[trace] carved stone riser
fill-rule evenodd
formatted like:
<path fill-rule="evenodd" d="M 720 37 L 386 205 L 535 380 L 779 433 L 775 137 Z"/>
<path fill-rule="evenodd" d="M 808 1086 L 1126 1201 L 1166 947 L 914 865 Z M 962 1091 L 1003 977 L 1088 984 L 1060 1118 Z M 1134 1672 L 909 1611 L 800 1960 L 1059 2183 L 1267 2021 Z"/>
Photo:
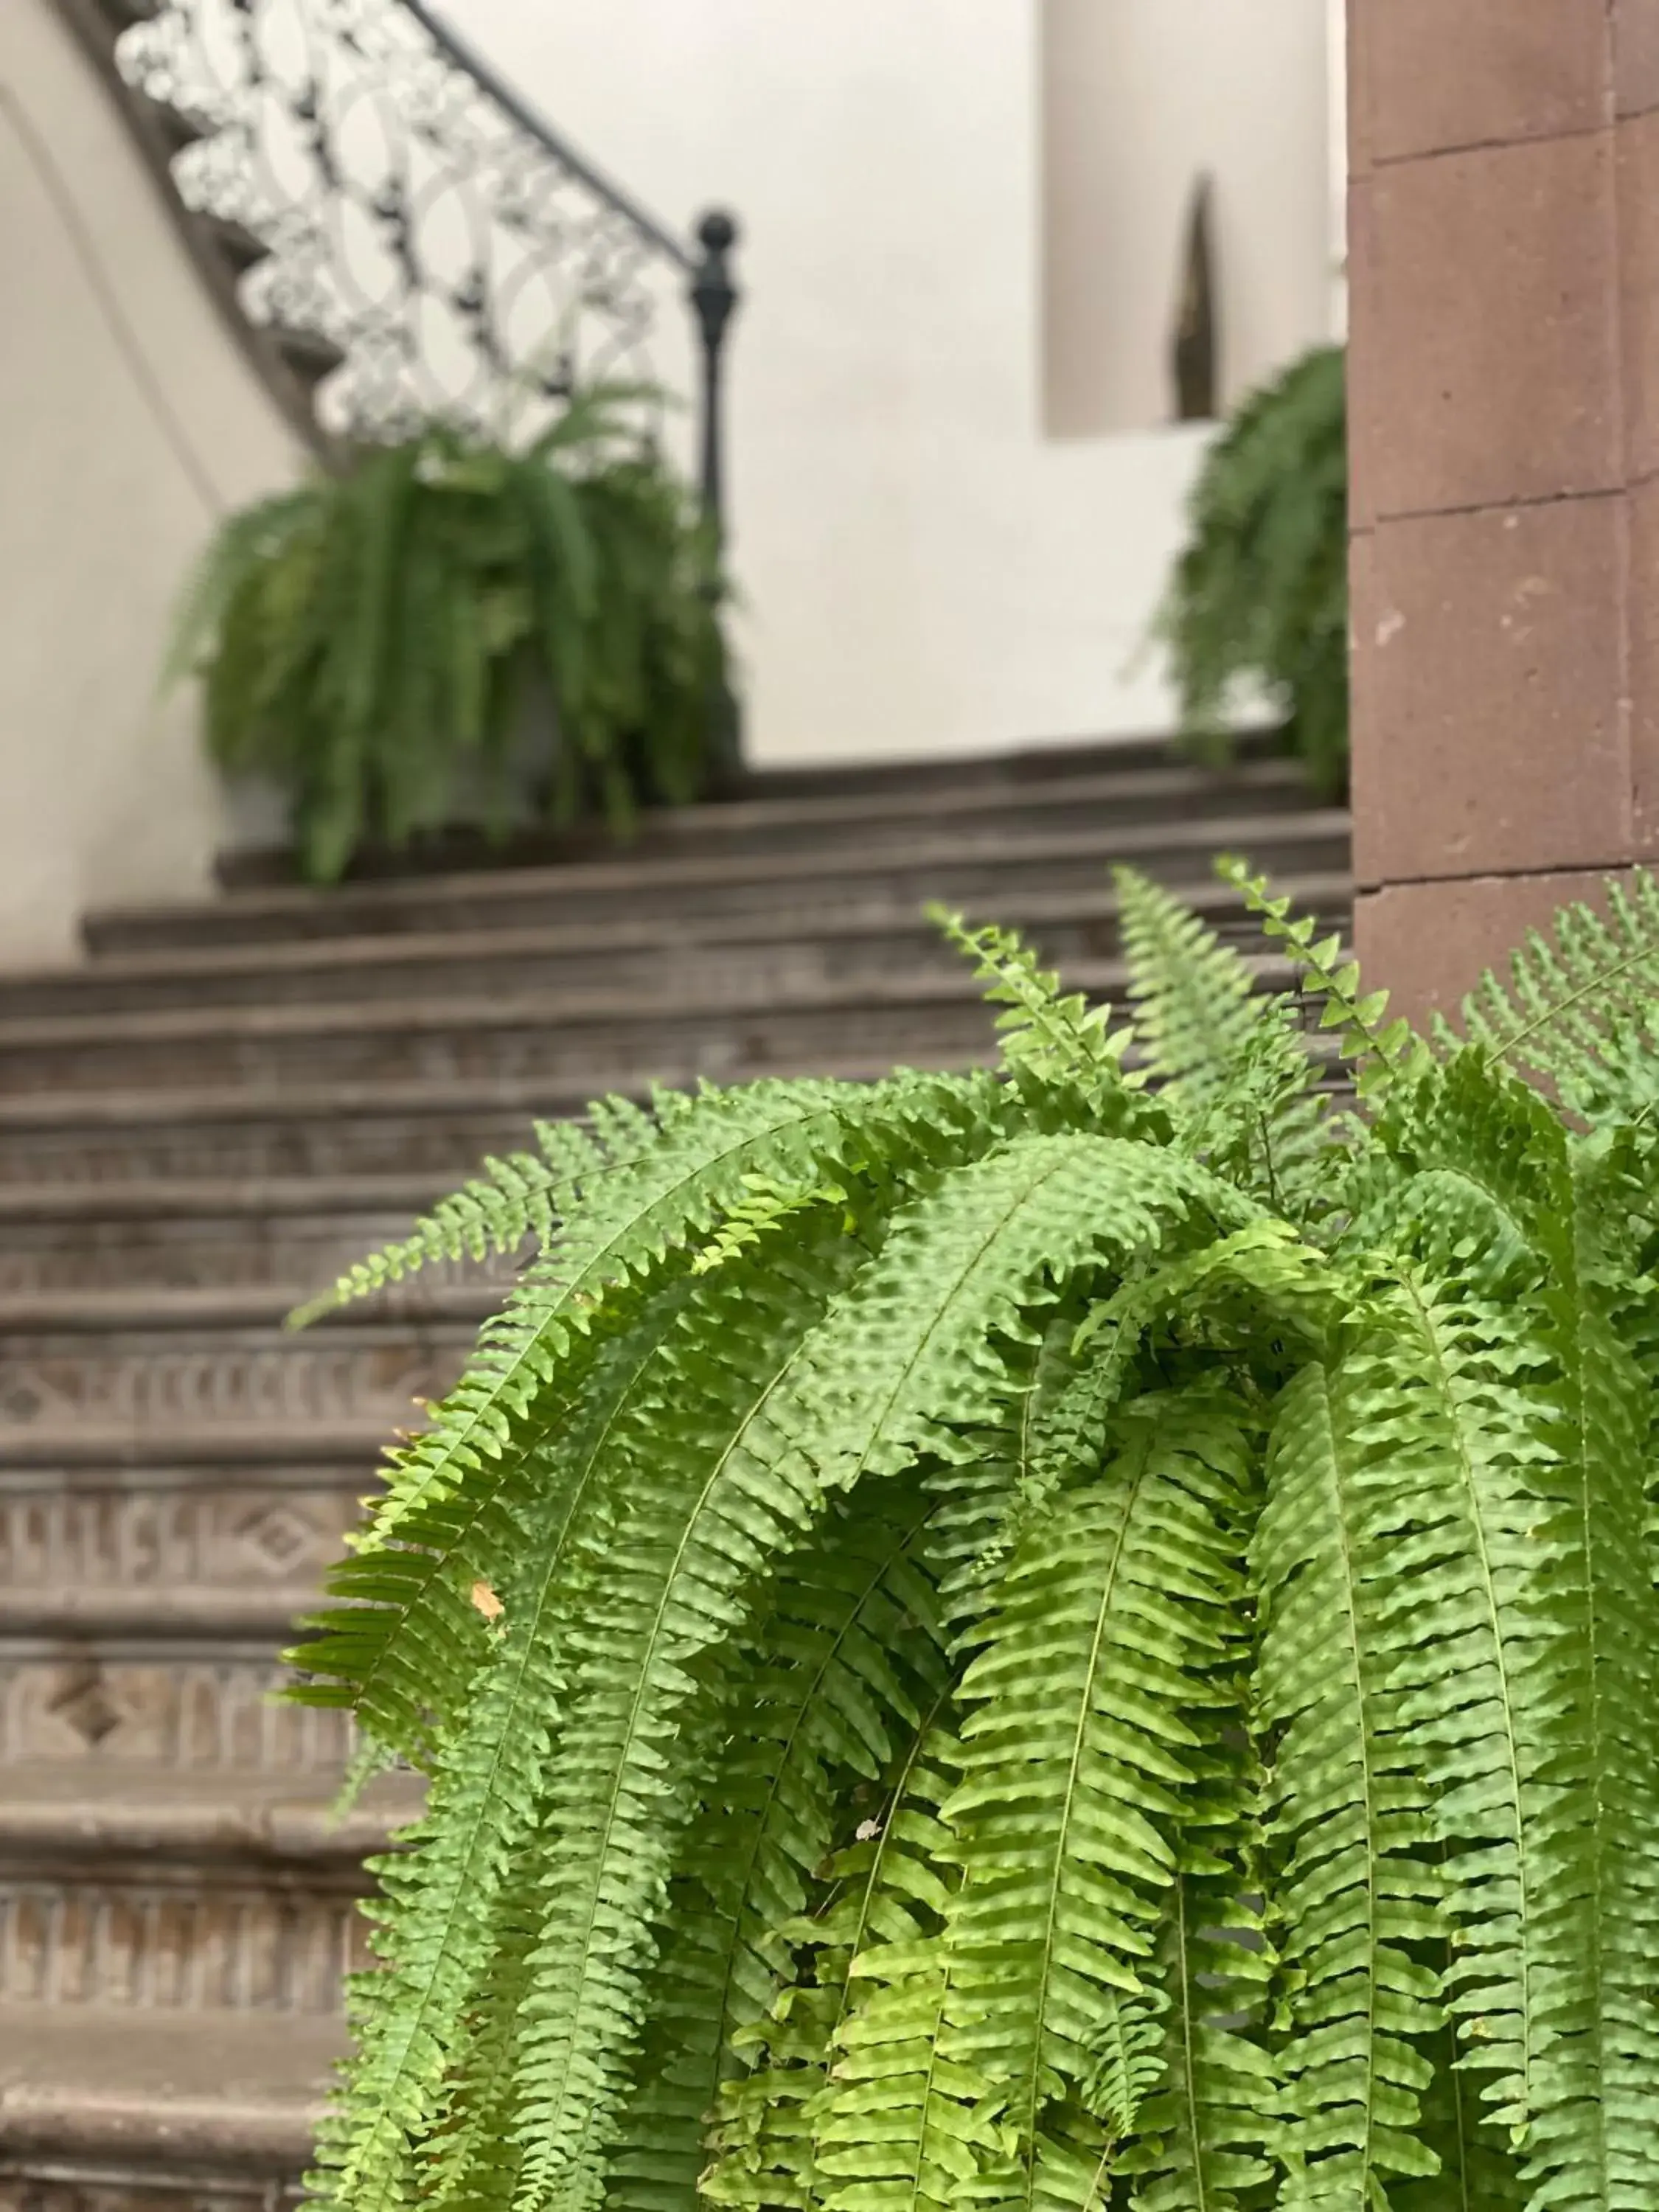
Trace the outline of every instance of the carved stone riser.
<path fill-rule="evenodd" d="M 34 1223 L 7 1225 L 0 1249 L 0 1296 L 33 1291 L 137 1287 L 150 1288 L 293 1286 L 330 1281 L 354 1260 L 397 1238 L 408 1226 L 406 1217 L 254 1223 L 246 1220 L 117 1223 Z"/>
<path fill-rule="evenodd" d="M 409 1218 L 402 1217 L 360 1221 L 279 1223 L 253 1234 L 245 1221 L 84 1226 L 52 1224 L 0 1231 L 0 1297 L 39 1291 L 116 1289 L 273 1288 L 291 1293 L 326 1285 L 366 1255 L 383 1248 L 407 1232 Z M 420 1310 L 434 1289 L 487 1280 L 507 1285 L 513 1277 L 512 1261 L 493 1258 L 483 1263 L 432 1264 L 405 1284 L 391 1286 L 375 1301 L 375 1313 Z"/>
<path fill-rule="evenodd" d="M 240 1422 L 382 1420 L 388 1429 L 416 1425 L 422 1418 L 417 1401 L 441 1396 L 463 1365 L 474 1332 L 462 1328 L 422 1343 L 380 1340 L 359 1346 L 330 1342 L 327 1334 L 301 1334 L 274 1346 L 268 1338 L 181 1349 L 178 1331 L 153 1346 L 123 1337 L 118 1351 L 90 1336 L 21 1346 L 11 1337 L 0 1360 L 0 1427 L 13 1431 L 36 1424 L 47 1430 L 78 1420 L 156 1428 Z"/>
<path fill-rule="evenodd" d="M 292 2212 L 302 2196 L 300 2183 L 228 2179 L 221 2181 L 151 2180 L 143 2176 L 106 2173 L 84 2179 L 55 2166 L 0 2172 L 0 2212 Z"/>
<path fill-rule="evenodd" d="M 350 1899 L 163 1886 L 92 1883 L 71 1886 L 12 1881 L 0 1869 L 0 2000 L 9 2003 L 330 2014 L 340 2006 L 342 1976 L 368 1965 L 367 1925 Z"/>
<path fill-rule="evenodd" d="M 92 1127 L 29 1127 L 0 1132 L 0 1184 L 63 1183 L 78 1187 L 139 1181 L 369 1175 L 397 1170 L 461 1182 L 487 1154 L 511 1152 L 533 1145 L 532 1109 L 490 1114 L 395 1115 L 319 1111 L 314 1115 Z M 550 1112 L 563 1112 L 573 1103 L 568 1095 L 556 1092 L 545 1103 Z"/>
<path fill-rule="evenodd" d="M 283 1088 L 334 1081 L 392 1084 L 539 1080 L 606 1089 L 629 1069 L 658 1072 L 674 1079 L 728 1079 L 738 1073 L 785 1072 L 836 1063 L 957 1057 L 988 1048 L 991 1019 L 976 996 L 964 994 L 914 1004 L 851 1003 L 826 1007 L 678 1014 L 671 1002 L 637 1018 L 598 1021 L 550 1017 L 495 1025 L 458 1014 L 454 1026 L 427 1030 L 401 1024 L 373 1028 L 348 1023 L 284 1036 L 217 1031 L 190 1036 L 92 1034 L 77 1042 L 19 1043 L 0 1036 L 0 1096 L 101 1087 L 138 1089 L 199 1084 Z"/>
<path fill-rule="evenodd" d="M 358 1496 L 371 1486 L 367 1469 L 354 1478 L 350 1489 L 271 1487 L 175 1488 L 19 1492 L 0 1490 L 0 1590 L 92 1589 L 285 1589 L 320 1577 L 343 1550 L 345 1534 L 359 1519 Z"/>
<path fill-rule="evenodd" d="M 348 1715 L 277 1703 L 270 1695 L 287 1678 L 274 1657 L 19 1655 L 0 1652 L 0 1765 L 30 1759 L 85 1759 L 93 1752 L 109 1769 L 111 1790 L 121 1789 L 121 1769 L 133 1767 L 196 1771 L 240 1770 L 300 1775 L 338 1775 L 351 1756 L 352 1732 Z"/>

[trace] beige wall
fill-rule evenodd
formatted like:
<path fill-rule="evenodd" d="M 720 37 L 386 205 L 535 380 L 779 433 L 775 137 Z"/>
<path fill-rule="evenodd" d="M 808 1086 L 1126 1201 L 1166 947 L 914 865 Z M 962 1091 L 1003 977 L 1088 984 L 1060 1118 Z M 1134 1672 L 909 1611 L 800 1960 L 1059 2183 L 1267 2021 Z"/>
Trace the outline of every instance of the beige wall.
<path fill-rule="evenodd" d="M 1171 708 L 1156 664 L 1139 650 L 1173 550 L 1202 433 L 1148 428 L 1056 441 L 1044 434 L 1042 299 L 1042 0 L 606 0 L 602 7 L 530 0 L 443 0 L 448 12 L 573 138 L 675 222 L 724 199 L 744 218 L 746 303 L 732 343 L 733 491 L 755 753 L 766 761 L 952 748 L 1167 726 Z M 1133 168 L 1114 185 L 1113 223 L 1133 264 L 1115 274 L 1078 263 L 1075 284 L 1095 298 L 1125 362 L 1140 354 L 1140 423 L 1163 411 L 1158 368 L 1168 326 L 1180 197 L 1199 158 L 1226 155 L 1220 211 L 1235 374 L 1262 369 L 1328 327 L 1329 281 L 1325 0 L 1072 0 L 1121 39 L 1145 92 L 1133 142 L 1158 168 L 1155 191 Z"/>
<path fill-rule="evenodd" d="M 206 890 L 211 858 L 228 826 L 214 780 L 199 760 L 190 701 L 156 699 L 157 663 L 176 586 L 220 511 L 290 479 L 300 461 L 290 434 L 225 335 L 96 76 L 45 0 L 0 0 L 0 298 L 7 303 L 0 362 L 0 959 L 7 966 L 72 957 L 76 919 L 85 905 Z"/>
<path fill-rule="evenodd" d="M 1085 437 L 1157 424 L 1172 411 L 1169 343 L 1186 250 L 1188 211 L 1197 179 L 1211 177 L 1222 396 L 1231 403 L 1292 355 L 1327 335 L 1330 311 L 1329 78 L 1326 53 L 1328 0 L 1041 0 L 1045 421 L 1055 436 Z"/>

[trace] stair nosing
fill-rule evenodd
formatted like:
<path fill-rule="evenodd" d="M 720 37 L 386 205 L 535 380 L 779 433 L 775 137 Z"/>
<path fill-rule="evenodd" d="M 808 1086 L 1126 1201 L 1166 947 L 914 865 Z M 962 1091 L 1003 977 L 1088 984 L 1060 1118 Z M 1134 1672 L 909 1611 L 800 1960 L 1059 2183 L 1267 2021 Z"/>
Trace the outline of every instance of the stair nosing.
<path fill-rule="evenodd" d="M 419 1778 L 395 1778 L 398 1802 L 386 1804 L 387 1784 L 380 1784 L 343 1820 L 331 1816 L 340 1777 L 272 1776 L 268 1771 L 212 1768 L 193 1771 L 112 1764 L 92 1754 L 82 1759 L 25 1761 L 6 1768 L 6 1791 L 0 1797 L 0 1856 L 9 1858 L 52 1841 L 86 1859 L 143 1856 L 161 1862 L 245 1853 L 282 1863 L 331 1865 L 380 1848 L 420 1811 Z"/>
<path fill-rule="evenodd" d="M 561 922 L 428 932 L 411 931 L 234 942 L 222 945 L 100 952 L 76 967 L 16 972 L 0 978 L 0 1000 L 9 988 L 39 989 L 226 977 L 302 975 L 312 970 L 356 968 L 369 973 L 403 964 L 458 965 L 483 958 L 602 957 L 611 951 L 645 953 L 661 949 L 695 953 L 743 947 L 751 941 L 770 952 L 929 929 L 921 908 L 908 902 L 882 914 L 831 908 L 817 916 L 792 912 L 781 931 L 777 915 L 765 911 L 642 919 L 613 924 Z M 1031 931 L 1048 921 L 1109 922 L 1119 911 L 1116 896 L 1109 890 L 1094 893 L 1030 893 L 1014 898 L 997 918 L 1006 926 Z M 1352 877 L 1345 871 L 1317 870 L 1281 878 L 1274 888 L 1300 907 L 1352 896 Z M 1202 914 L 1243 912 L 1243 902 L 1230 886 L 1218 883 L 1191 886 L 1184 902 Z"/>
<path fill-rule="evenodd" d="M 1279 840 L 1288 830 L 1312 839 L 1348 834 L 1352 821 L 1347 809 L 1312 807 L 1275 814 L 1126 824 L 1038 840 L 1008 839 L 978 848 L 948 842 L 893 851 L 811 849 L 781 855 L 741 854 L 599 861 L 348 883 L 327 890 L 297 884 L 236 891 L 218 901 L 175 906 L 102 908 L 88 915 L 88 927 L 94 933 L 115 926 L 198 920 L 206 914 L 284 915 L 362 901 L 373 907 L 472 897 L 492 900 L 557 890 L 669 889 L 697 884 L 798 883 L 804 876 L 863 876 L 967 865 L 1100 855 L 1103 866 L 1140 851 L 1209 847 L 1214 850 L 1248 849 L 1249 836 Z"/>
<path fill-rule="evenodd" d="M 0 1057 L 67 1046 L 187 1042 L 232 1038 L 246 1041 L 385 1032 L 400 1035 L 516 1029 L 609 1027 L 675 1020 L 848 1012 L 935 1005 L 969 1006 L 984 1000 L 984 987 L 964 961 L 960 966 L 797 985 L 758 995 L 726 987 L 617 993 L 536 992 L 440 1000 L 421 998 L 144 1008 L 131 1013 L 88 1012 L 73 1014 L 0 1016 Z M 1107 1001 L 1122 997 L 1130 971 L 1121 959 L 1067 962 L 1063 978 L 1071 988 Z M 1266 977 L 1290 976 L 1294 963 L 1270 950 L 1243 956 L 1255 973 Z"/>

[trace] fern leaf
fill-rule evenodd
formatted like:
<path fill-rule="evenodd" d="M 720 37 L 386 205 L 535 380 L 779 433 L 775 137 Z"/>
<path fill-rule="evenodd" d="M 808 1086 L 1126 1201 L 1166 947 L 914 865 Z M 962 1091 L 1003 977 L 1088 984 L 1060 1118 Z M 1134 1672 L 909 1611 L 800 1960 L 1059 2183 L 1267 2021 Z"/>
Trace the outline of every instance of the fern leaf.
<path fill-rule="evenodd" d="M 1421 2143 L 1419 2099 L 1432 2074 L 1417 2044 L 1443 2022 L 1437 1977 L 1414 1960 L 1413 1948 L 1438 1935 L 1441 1882 L 1431 1861 L 1423 1794 L 1398 1735 L 1399 1713 L 1377 1681 L 1370 1628 L 1376 1570 L 1360 1545 L 1350 1405 L 1338 1401 L 1326 1370 L 1313 1364 L 1289 1388 L 1275 1421 L 1267 1500 L 1252 1557 L 1263 1626 L 1258 1677 L 1257 1728 L 1275 1734 L 1267 1840 L 1284 1866 L 1273 1892 L 1285 1962 L 1293 1978 L 1291 2039 L 1279 2057 L 1286 2115 L 1273 2148 L 1286 2173 L 1284 2204 L 1365 2204 L 1380 2199 L 1393 2179 L 1431 2174 L 1435 2161 Z"/>
<path fill-rule="evenodd" d="M 948 1176 L 936 1192 L 896 1214 L 881 1251 L 815 1340 L 811 1450 L 826 1487 L 850 1487 L 866 1474 L 897 1473 L 927 1450 L 948 1462 L 972 1455 L 962 1431 L 1000 1425 L 1012 1383 L 1006 1364 L 987 1348 L 992 1339 L 1032 1343 L 1032 1316 L 1057 1304 L 1070 1278 L 1088 1267 L 1121 1267 L 1154 1253 L 1192 1221 L 1211 1234 L 1216 1223 L 1249 1218 L 1249 1205 L 1201 1169 L 1156 1147 L 1115 1137 L 1085 1135 L 1019 1137 Z"/>
<path fill-rule="evenodd" d="M 941 1690 L 915 1727 L 890 1777 L 884 1800 L 853 1844 L 828 1862 L 830 1896 L 817 1915 L 780 1929 L 797 1946 L 800 1964 L 764 2020 L 738 2033 L 734 2048 L 750 2061 L 751 2071 L 724 2083 L 710 2127 L 711 2162 L 699 2181 L 700 2194 L 714 2203 L 804 2212 L 822 2200 L 813 2139 L 815 2120 L 825 2119 L 839 2100 L 858 2094 L 830 2080 L 842 2028 L 861 1984 L 849 1982 L 848 1967 L 874 1943 L 913 1943 L 934 1925 L 946 1894 L 943 1878 L 927 1863 L 930 1844 L 943 1837 L 936 1813 L 956 1774 L 943 1719 L 949 1695 Z"/>
<path fill-rule="evenodd" d="M 690 1287 L 672 1376 L 648 1401 L 648 1482 L 635 1482 L 618 1525 L 590 1563 L 590 1595 L 572 1638 L 570 1713 L 549 1779 L 548 1817 L 553 1837 L 524 2039 L 516 2131 L 525 2148 L 525 2204 L 587 2203 L 599 2189 L 641 2021 L 653 1921 L 662 1907 L 678 1839 L 702 1777 L 683 1772 L 681 1726 L 699 1686 L 692 1671 L 699 1657 L 746 1618 L 755 1572 L 811 1526 L 820 1498 L 811 1468 L 793 1441 L 786 1407 L 813 1320 L 860 1255 L 836 1222 L 789 1258 L 728 1267 Z"/>
<path fill-rule="evenodd" d="M 1540 2034 L 1548 2049 L 1534 2068 L 1523 2175 L 1535 2191 L 1632 2208 L 1659 2197 L 1659 2141 L 1650 2123 L 1652 2085 L 1659 2077 L 1659 2010 L 1645 1963 L 1659 1947 L 1659 1742 L 1656 1741 L 1655 1652 L 1659 1651 L 1659 1605 L 1644 1555 L 1648 1384 L 1613 1328 L 1607 1284 L 1610 1251 L 1594 1157 L 1576 1158 L 1558 1130 L 1549 1205 L 1540 1213 L 1541 1340 L 1556 1370 L 1542 1388 L 1557 1468 L 1543 1470 L 1548 1508 L 1533 1533 L 1533 1563 L 1522 1607 L 1540 1645 L 1538 1693 L 1550 1716 L 1537 1773 L 1543 1799 L 1534 1832 L 1547 1910 L 1539 1954 Z"/>
<path fill-rule="evenodd" d="M 964 1877 L 944 1936 L 951 1981 L 951 2051 L 995 2086 L 1024 2176 L 1014 2199 L 1036 2202 L 1044 2139 L 1053 2133 L 1055 2104 L 1089 2104 L 1103 2087 L 1097 2034 L 1115 2011 L 1138 2021 L 1141 2044 L 1158 2002 L 1148 1972 L 1176 1875 L 1184 1802 L 1197 1781 L 1206 1702 L 1224 1708 L 1227 1692 L 1206 1680 L 1227 1649 L 1222 1626 L 1239 1585 L 1237 1516 L 1244 1446 L 1227 1412 L 1199 1395 L 1182 1407 L 1142 1401 L 1123 1415 L 1127 1448 L 1098 1484 L 1069 1494 L 1011 1565 L 981 1653 L 965 1672 L 963 1784 L 944 1808 Z M 1131 2125 L 1121 2108 L 1135 2081 L 1145 2094 L 1144 2051 L 1124 2048 L 1117 2075 L 1119 2135 Z"/>
<path fill-rule="evenodd" d="M 1340 1051 L 1356 1070 L 1356 1087 L 1362 1102 L 1379 1101 L 1395 1080 L 1421 1069 L 1428 1060 L 1428 1048 L 1401 1018 L 1384 1025 L 1388 994 L 1379 992 L 1359 997 L 1358 964 L 1342 959 L 1339 936 L 1317 937 L 1318 921 L 1310 915 L 1291 919 L 1290 900 L 1273 896 L 1265 877 L 1251 876 L 1244 861 L 1225 856 L 1216 863 L 1218 875 L 1238 892 L 1270 939 L 1283 945 L 1302 974 L 1302 988 L 1321 1004 L 1320 1028 L 1338 1030 Z"/>
<path fill-rule="evenodd" d="M 1137 1080 L 1125 1074 L 1122 1062 L 1133 1035 L 1127 1026 L 1113 1030 L 1109 1006 L 1091 1007 L 1082 996 L 1061 994 L 1059 975 L 1043 971 L 1015 933 L 994 927 L 970 928 L 962 917 L 939 906 L 932 906 L 928 916 L 975 967 L 989 1003 L 1005 1007 L 997 1022 L 1005 1066 L 1012 1074 L 1030 1076 L 1044 1085 L 1071 1086 L 1116 1129 L 1129 1120 Z"/>
<path fill-rule="evenodd" d="M 403 2204 L 413 2194 L 413 2149 L 442 2114 L 442 2087 L 467 2002 L 483 1978 L 494 1944 L 493 1908 L 507 1875 L 536 1830 L 541 1772 L 549 1754 L 564 1669 L 558 1651 L 574 1547 L 591 1487 L 603 1477 L 617 1423 L 678 1316 L 668 1304 L 638 1332 L 611 1349 L 581 1434 L 551 1456 L 550 1509 L 526 1517 L 520 1540 L 529 1549 L 514 1566 L 498 1647 L 479 1672 L 468 1710 L 434 1772 L 428 1809 L 400 1853 L 378 1863 L 384 1898 L 376 1909 L 382 1966 L 355 1986 L 360 2013 L 358 2052 L 337 2115 L 325 2133 L 315 2194 L 356 2212 Z"/>
<path fill-rule="evenodd" d="M 399 1454 L 367 1541 L 384 1544 L 409 1513 L 438 1499 L 502 1449 L 512 1421 L 551 1376 L 557 1361 L 592 1328 L 603 1297 L 631 1281 L 650 1281 L 686 1237 L 707 1234 L 744 1194 L 747 1176 L 758 1173 L 798 1181 L 838 1160 L 844 1148 L 900 1135 L 910 1121 L 938 1127 L 971 1127 L 975 1086 L 950 1079 L 918 1077 L 873 1086 L 783 1080 L 665 1102 L 658 1140 L 594 1186 L 584 1204 L 565 1218 L 552 1248 L 528 1270 L 497 1320 L 486 1328 L 465 1376 L 436 1412 L 431 1430 Z"/>
<path fill-rule="evenodd" d="M 1114 871 L 1137 1031 L 1146 1051 L 1148 1070 L 1163 1085 L 1161 1095 L 1180 1114 L 1188 1146 L 1294 1219 L 1307 1217 L 1322 1193 L 1325 1103 L 1291 1000 L 1258 993 L 1247 963 L 1179 902 L 1132 869 Z"/>
<path fill-rule="evenodd" d="M 562 1208 L 587 1176 L 607 1165 L 589 1133 L 575 1123 L 545 1125 L 541 1158 L 526 1152 L 483 1162 L 483 1172 L 443 1200 L 405 1238 L 352 1267 L 326 1291 L 295 1311 L 288 1325 L 297 1329 L 345 1304 L 365 1297 L 430 1264 L 509 1254 L 532 1236 L 544 1245 L 552 1238 Z"/>
<path fill-rule="evenodd" d="M 1462 1006 L 1462 1027 L 1467 1040 L 1489 1058 L 1547 1078 L 1569 1108 L 1594 1122 L 1650 1114 L 1659 1090 L 1653 1077 L 1656 1000 L 1659 1000 L 1659 884 L 1640 869 L 1626 883 L 1608 880 L 1605 918 L 1583 902 L 1568 904 L 1558 913 L 1550 935 L 1533 930 L 1512 958 L 1508 988 L 1489 969 Z"/>
<path fill-rule="evenodd" d="M 688 1837 L 674 1938 L 649 1990 L 647 2063 L 626 2115 L 606 2203 L 649 2212 L 684 2200 L 702 2164 L 702 2129 L 745 2031 L 771 2012 L 793 1967 L 788 1932 L 809 1904 L 813 1873 L 833 1850 L 837 1808 L 850 1780 L 878 1784 L 919 1728 L 918 1696 L 934 1708 L 946 1683 L 933 1593 L 915 1561 L 935 1505 L 920 1486 L 901 1483 L 865 1492 L 832 1510 L 821 1533 L 783 1572 L 771 1613 L 757 1632 L 757 1660 L 724 1698 L 742 1720 L 719 1756 L 707 1801 Z"/>

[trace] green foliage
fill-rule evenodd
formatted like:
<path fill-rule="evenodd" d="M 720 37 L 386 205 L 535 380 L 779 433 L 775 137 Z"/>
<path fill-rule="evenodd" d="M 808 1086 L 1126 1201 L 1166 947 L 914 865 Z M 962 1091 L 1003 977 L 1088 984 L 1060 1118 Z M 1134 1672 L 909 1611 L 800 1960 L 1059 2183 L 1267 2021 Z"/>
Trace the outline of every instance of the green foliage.
<path fill-rule="evenodd" d="M 1243 401 L 1206 458 L 1190 501 L 1188 541 L 1173 573 L 1157 629 L 1169 649 L 1187 733 L 1206 750 L 1224 750 L 1227 709 L 1240 682 L 1264 689 L 1286 715 L 1289 740 L 1320 791 L 1334 797 L 1346 787 L 1348 745 L 1348 616 L 1345 359 L 1342 349 L 1322 346 Z"/>
<path fill-rule="evenodd" d="M 1659 1002 L 1659 890 L 1640 878 L 1601 923 L 1575 910 L 1433 1044 L 1388 1021 L 1333 941 L 1229 863 L 1297 981 L 1281 997 L 1164 892 L 1119 878 L 1134 1018 L 1115 1028 L 1044 975 L 1016 939 L 947 921 L 1000 1012 L 1002 1065 L 979 1076 L 784 1083 L 613 1103 L 489 1174 L 336 1293 L 351 1297 L 416 1265 L 529 1243 L 523 1278 L 428 1432 L 396 1450 L 385 1495 L 340 1569 L 293 1695 L 355 1709 L 371 1757 L 401 1753 L 430 1775 L 428 1811 L 382 1869 L 374 1971 L 354 1991 L 356 2039 L 311 2186 L 340 2212 L 426 2205 L 479 2212 L 770 2212 L 1659 2211 L 1659 1613 L 1654 1533 L 1659 1176 L 1640 1047 Z M 1357 1113 L 1333 1103 L 1322 1039 L 1358 1058 Z"/>
<path fill-rule="evenodd" d="M 625 830 L 640 803 L 695 798 L 705 781 L 714 703 L 726 681 L 713 542 L 687 496 L 631 427 L 629 390 L 599 386 L 575 398 L 558 421 L 520 451 L 434 423 L 401 443 L 362 450 L 349 469 L 234 514 L 222 526 L 180 602 L 167 675 L 200 674 L 208 749 L 222 767 L 270 775 L 290 795 L 300 857 L 307 875 L 330 880 L 371 837 L 399 846 L 475 805 L 498 833 L 537 799 L 561 823 L 594 810 Z M 549 761 L 535 758 L 536 725 L 551 732 Z"/>

